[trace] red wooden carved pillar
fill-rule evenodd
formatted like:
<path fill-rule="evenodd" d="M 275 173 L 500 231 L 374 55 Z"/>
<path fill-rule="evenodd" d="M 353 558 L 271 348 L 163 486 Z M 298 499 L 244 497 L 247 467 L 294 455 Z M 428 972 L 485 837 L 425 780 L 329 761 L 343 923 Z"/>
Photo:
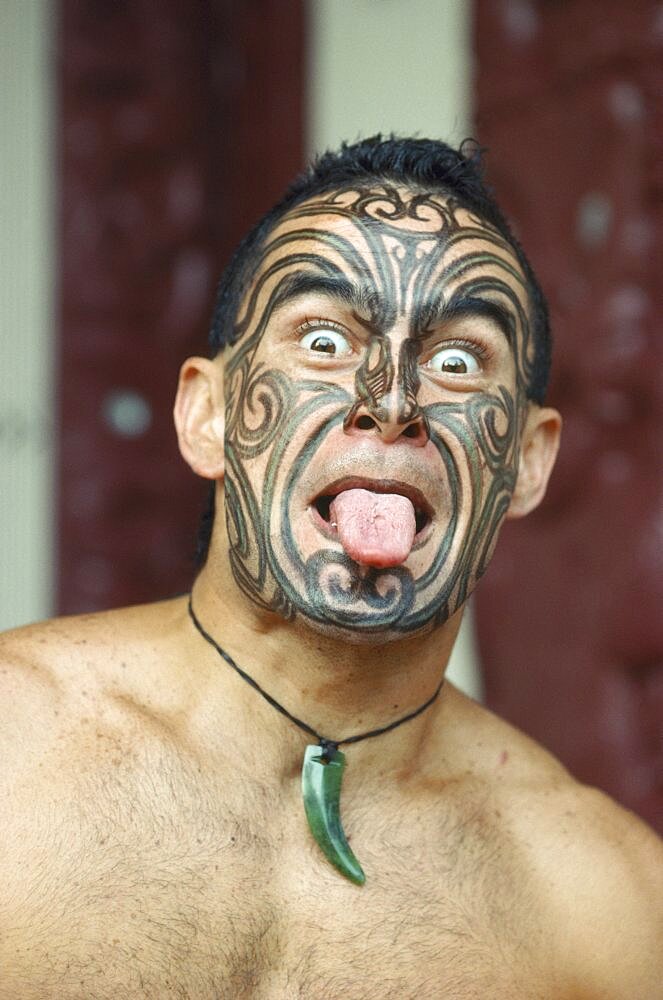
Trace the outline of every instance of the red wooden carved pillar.
<path fill-rule="evenodd" d="M 58 563 L 60 611 L 88 610 L 163 597 L 189 588 L 197 522 L 206 488 L 179 459 L 170 413 L 180 363 L 190 353 L 206 353 L 206 334 L 218 275 L 245 229 L 275 200 L 302 162 L 303 0 L 61 0 L 59 7 L 60 282 Z"/>
<path fill-rule="evenodd" d="M 489 704 L 552 749 L 579 778 L 602 787 L 663 830 L 663 450 L 660 437 L 663 418 L 663 19 L 660 4 L 575 0 L 566 3 L 478 0 L 476 9 L 478 139 L 488 148 L 489 175 L 529 254 L 550 299 L 557 358 L 550 400 L 565 416 L 562 452 L 548 497 L 539 512 L 504 529 L 493 565 L 477 594 L 478 627 Z"/>

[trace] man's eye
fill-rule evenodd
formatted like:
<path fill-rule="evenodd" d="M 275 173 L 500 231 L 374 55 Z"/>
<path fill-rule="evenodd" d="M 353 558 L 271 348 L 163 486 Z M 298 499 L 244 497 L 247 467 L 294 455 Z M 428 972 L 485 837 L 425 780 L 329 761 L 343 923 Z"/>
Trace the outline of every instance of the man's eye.
<path fill-rule="evenodd" d="M 448 374 L 457 375 L 474 374 L 480 370 L 480 365 L 475 355 L 468 350 L 455 346 L 448 346 L 435 353 L 427 363 L 428 368 Z"/>
<path fill-rule="evenodd" d="M 303 336 L 300 342 L 301 346 L 311 351 L 333 355 L 342 355 L 349 354 L 352 349 L 347 339 L 344 335 L 337 331 L 329 329 L 311 331 Z"/>

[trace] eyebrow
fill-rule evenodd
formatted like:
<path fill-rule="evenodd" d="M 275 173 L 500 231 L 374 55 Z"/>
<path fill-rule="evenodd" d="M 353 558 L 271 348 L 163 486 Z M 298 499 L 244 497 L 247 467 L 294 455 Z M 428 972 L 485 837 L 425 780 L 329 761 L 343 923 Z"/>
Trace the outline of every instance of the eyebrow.
<path fill-rule="evenodd" d="M 372 332 L 386 329 L 393 320 L 393 309 L 389 309 L 379 292 L 372 285 L 353 282 L 343 276 L 300 272 L 285 277 L 280 287 L 274 305 L 276 311 L 295 299 L 311 294 L 319 294 L 340 302 L 352 309 L 356 319 Z M 513 348 L 515 337 L 515 318 L 512 312 L 501 303 L 474 295 L 457 295 L 446 301 L 443 297 L 423 303 L 416 309 L 412 327 L 414 337 L 420 338 L 430 331 L 430 327 L 462 318 L 482 318 L 490 320 Z"/>
<path fill-rule="evenodd" d="M 441 298 L 436 301 L 425 303 L 417 312 L 414 325 L 415 334 L 420 336 L 429 331 L 431 326 L 464 318 L 481 318 L 490 320 L 497 329 L 503 334 L 510 346 L 513 346 L 515 335 L 515 317 L 507 307 L 498 302 L 476 296 L 453 296 L 448 302 Z"/>
<path fill-rule="evenodd" d="M 298 298 L 306 295 L 319 294 L 347 305 L 353 310 L 357 319 L 367 327 L 376 329 L 382 327 L 387 311 L 380 295 L 371 285 L 354 283 L 341 276 L 316 274 L 303 272 L 291 275 L 284 279 L 278 293 L 274 308 L 278 309 Z M 368 322 L 359 313 L 369 317 Z"/>

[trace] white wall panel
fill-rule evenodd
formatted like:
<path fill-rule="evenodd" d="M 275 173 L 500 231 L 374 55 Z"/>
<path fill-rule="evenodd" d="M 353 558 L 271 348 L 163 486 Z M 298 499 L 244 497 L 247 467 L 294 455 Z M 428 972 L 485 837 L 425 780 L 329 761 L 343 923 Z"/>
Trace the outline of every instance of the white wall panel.
<path fill-rule="evenodd" d="M 53 560 L 52 553 L 53 498 L 51 445 L 52 437 L 53 334 L 51 189 L 53 165 L 51 133 L 51 12 L 49 0 L 1 0 L 0 9 L 0 214 L 3 234 L 0 243 L 0 629 L 40 618 L 51 613 Z"/>
<path fill-rule="evenodd" d="M 309 147 L 317 151 L 335 145 L 342 139 L 352 139 L 378 132 L 416 133 L 458 143 L 469 134 L 471 67 L 470 55 L 471 0 L 310 0 L 309 93 Z"/>

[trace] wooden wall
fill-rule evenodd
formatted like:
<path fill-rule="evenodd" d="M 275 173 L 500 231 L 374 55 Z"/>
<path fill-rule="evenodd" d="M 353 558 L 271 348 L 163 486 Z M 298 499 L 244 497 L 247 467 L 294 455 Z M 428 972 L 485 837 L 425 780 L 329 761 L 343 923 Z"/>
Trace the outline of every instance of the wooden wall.
<path fill-rule="evenodd" d="M 548 498 L 538 513 L 504 530 L 494 563 L 479 591 L 476 606 L 488 704 L 554 750 L 579 778 L 602 787 L 663 830 L 663 447 L 663 281 L 663 13 L 660 4 L 611 0 L 570 0 L 566 2 L 477 0 L 475 11 L 477 132 L 488 151 L 489 174 L 517 229 L 550 298 L 557 355 L 550 401 L 565 414 L 564 445 Z"/>
<path fill-rule="evenodd" d="M 218 276 L 242 233 L 275 199 L 302 163 L 304 14 L 301 0 L 61 0 L 59 7 L 58 72 L 59 100 L 59 412 L 58 611 L 90 610 L 165 597 L 189 588 L 198 519 L 207 487 L 179 459 L 170 412 L 180 363 L 189 353 L 206 353 L 207 327 Z"/>

